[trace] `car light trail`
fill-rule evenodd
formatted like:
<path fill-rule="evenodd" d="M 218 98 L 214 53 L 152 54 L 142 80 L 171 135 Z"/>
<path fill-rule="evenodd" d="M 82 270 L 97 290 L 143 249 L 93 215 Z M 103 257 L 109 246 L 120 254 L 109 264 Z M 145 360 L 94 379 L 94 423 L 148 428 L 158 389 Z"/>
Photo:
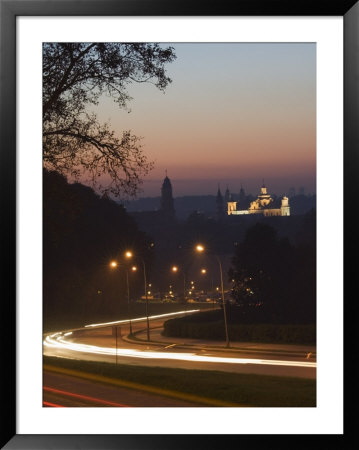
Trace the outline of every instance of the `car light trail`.
<path fill-rule="evenodd" d="M 135 318 L 130 320 L 128 319 L 110 322 L 101 323 L 85 325 L 85 327 L 83 328 L 96 327 L 101 327 L 115 325 L 132 323 L 139 322 L 147 320 L 147 317 L 142 317 L 138 318 Z M 193 309 L 195 310 L 182 311 L 158 315 L 154 315 L 149 317 L 150 320 L 160 319 L 172 316 L 192 313 L 201 311 L 198 309 Z"/>
<path fill-rule="evenodd" d="M 45 386 L 43 388 L 44 391 L 62 395 L 65 396 L 82 400 L 89 401 L 95 403 L 102 404 L 107 406 L 120 407 L 128 407 L 128 405 L 113 402 L 102 399 L 97 398 L 80 394 L 78 394 L 53 388 Z"/>
<path fill-rule="evenodd" d="M 43 406 L 52 407 L 65 407 L 62 405 L 56 404 L 44 401 L 43 402 Z"/>
<path fill-rule="evenodd" d="M 102 355 L 114 355 L 133 358 L 152 359 L 158 359 L 175 360 L 195 362 L 212 363 L 243 364 L 282 366 L 316 368 L 316 362 L 300 361 L 293 361 L 271 360 L 245 358 L 227 357 L 220 357 L 200 355 L 193 353 L 175 353 L 155 351 L 144 351 L 136 349 L 131 349 L 117 348 L 103 347 L 77 343 L 66 340 L 64 336 L 57 333 L 55 335 L 47 336 L 44 342 L 45 346 L 59 349 Z"/>

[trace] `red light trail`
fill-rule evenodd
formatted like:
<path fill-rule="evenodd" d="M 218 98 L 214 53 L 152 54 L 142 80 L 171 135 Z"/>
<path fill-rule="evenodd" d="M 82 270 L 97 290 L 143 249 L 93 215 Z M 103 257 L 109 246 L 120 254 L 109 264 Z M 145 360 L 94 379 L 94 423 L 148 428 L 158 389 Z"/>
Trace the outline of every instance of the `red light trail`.
<path fill-rule="evenodd" d="M 46 386 L 43 387 L 44 391 L 45 391 L 70 397 L 92 402 L 108 406 L 119 407 L 128 407 L 128 405 L 112 402 L 105 400 L 80 394 L 77 394 L 70 392 L 57 389 Z M 47 406 L 51 406 L 62 407 L 62 405 L 51 404 L 48 402 L 43 402 L 43 404 L 47 403 L 46 407 Z"/>

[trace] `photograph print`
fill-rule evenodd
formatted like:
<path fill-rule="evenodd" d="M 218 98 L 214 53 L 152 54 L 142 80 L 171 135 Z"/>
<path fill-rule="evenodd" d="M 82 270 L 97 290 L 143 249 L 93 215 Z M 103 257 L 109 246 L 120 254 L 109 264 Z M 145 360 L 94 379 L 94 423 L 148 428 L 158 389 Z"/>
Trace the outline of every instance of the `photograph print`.
<path fill-rule="evenodd" d="M 43 124 L 43 407 L 316 407 L 316 43 L 288 43 L 44 42 L 42 48 Z"/>

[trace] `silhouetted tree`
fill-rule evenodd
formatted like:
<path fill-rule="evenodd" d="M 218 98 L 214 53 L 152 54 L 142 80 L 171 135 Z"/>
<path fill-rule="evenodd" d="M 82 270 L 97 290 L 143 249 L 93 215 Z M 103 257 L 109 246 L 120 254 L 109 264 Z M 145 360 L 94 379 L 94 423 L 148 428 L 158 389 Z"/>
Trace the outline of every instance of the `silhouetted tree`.
<path fill-rule="evenodd" d="M 260 316 L 277 320 L 286 315 L 288 309 L 286 303 L 291 297 L 292 286 L 291 282 L 294 270 L 294 250 L 287 239 L 278 239 L 276 230 L 270 226 L 262 223 L 258 223 L 248 229 L 242 243 L 238 245 L 235 256 L 232 261 L 233 267 L 228 274 L 234 282 L 232 295 L 238 304 L 242 306 L 243 310 L 261 312 Z"/>
<path fill-rule="evenodd" d="M 278 238 L 276 230 L 268 224 L 258 223 L 247 229 L 244 239 L 237 247 L 236 253 L 232 260 L 232 267 L 229 272 L 229 276 L 234 281 L 232 295 L 240 309 L 250 320 L 259 321 L 268 321 L 292 323 L 314 323 L 316 319 L 316 250 L 315 227 L 315 211 L 313 210 L 304 217 L 302 226 L 299 232 L 296 244 L 292 245 L 287 238 Z"/>
<path fill-rule="evenodd" d="M 295 279 L 294 283 L 296 287 L 294 294 L 293 308 L 297 317 L 301 317 L 302 321 L 310 321 L 314 322 L 316 318 L 316 229 L 316 210 L 313 209 L 303 216 L 303 223 L 296 236 L 296 264 Z"/>
<path fill-rule="evenodd" d="M 102 191 L 108 191 L 115 195 L 133 196 L 137 191 L 140 178 L 148 173 L 152 166 L 142 151 L 139 138 L 126 131 L 119 138 L 110 128 L 108 124 L 100 124 L 94 112 L 89 112 L 88 107 L 98 104 L 101 94 L 108 93 L 120 107 L 126 108 L 130 97 L 125 86 L 133 82 L 143 83 L 150 82 L 163 91 L 172 80 L 166 75 L 164 66 L 176 58 L 172 47 L 164 48 L 154 43 L 44 43 L 43 48 L 43 159 L 45 168 L 78 178 L 81 173 L 91 177 L 92 185 Z M 111 180 L 104 186 L 98 181 L 103 174 Z"/>
<path fill-rule="evenodd" d="M 43 213 L 43 295 L 44 319 L 86 320 L 95 315 L 117 315 L 127 309 L 125 274 L 124 266 L 114 270 L 109 269 L 109 263 L 113 258 L 124 262 L 123 252 L 130 247 L 135 254 L 145 260 L 148 272 L 151 270 L 152 254 L 150 247 L 152 240 L 144 233 L 139 231 L 133 219 L 116 202 L 105 197 L 101 198 L 90 188 L 78 183 L 68 184 L 65 177 L 54 171 L 50 172 L 44 169 L 43 180 L 44 186 Z M 131 294 L 136 295 L 136 284 L 140 287 L 139 295 L 142 295 L 142 281 L 140 272 L 136 278 L 132 276 Z M 133 263 L 139 263 L 137 258 Z"/>

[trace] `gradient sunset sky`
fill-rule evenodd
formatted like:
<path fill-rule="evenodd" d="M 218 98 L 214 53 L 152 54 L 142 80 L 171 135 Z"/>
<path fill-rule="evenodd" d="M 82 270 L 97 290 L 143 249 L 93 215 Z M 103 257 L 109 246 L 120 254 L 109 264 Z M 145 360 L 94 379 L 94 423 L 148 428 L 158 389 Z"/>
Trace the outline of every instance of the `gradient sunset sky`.
<path fill-rule="evenodd" d="M 143 137 L 143 149 L 148 158 L 155 162 L 155 167 L 144 181 L 139 197 L 158 196 L 166 169 L 172 184 L 174 197 L 185 195 L 215 194 L 219 184 L 223 193 L 227 185 L 232 193 L 237 193 L 242 185 L 247 193 L 257 194 L 264 179 L 270 193 L 281 195 L 287 193 L 290 187 L 304 187 L 306 193 L 315 193 L 316 173 L 316 44 L 306 43 L 175 43 L 170 45 L 174 47 L 177 59 L 167 66 L 167 73 L 173 80 L 164 94 L 151 84 L 131 84 L 128 90 L 133 99 L 129 105 L 131 112 L 119 110 L 110 98 L 105 98 L 101 105 L 99 117 L 102 121 L 110 121 L 111 127 L 120 132 L 129 129 L 136 135 Z"/>

